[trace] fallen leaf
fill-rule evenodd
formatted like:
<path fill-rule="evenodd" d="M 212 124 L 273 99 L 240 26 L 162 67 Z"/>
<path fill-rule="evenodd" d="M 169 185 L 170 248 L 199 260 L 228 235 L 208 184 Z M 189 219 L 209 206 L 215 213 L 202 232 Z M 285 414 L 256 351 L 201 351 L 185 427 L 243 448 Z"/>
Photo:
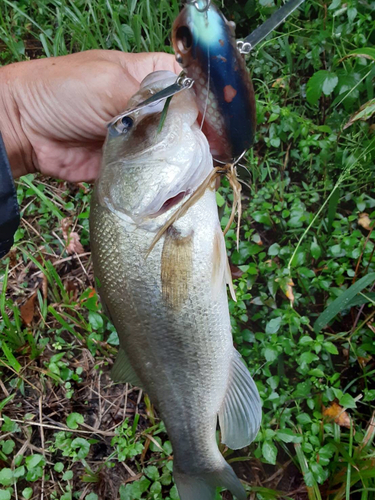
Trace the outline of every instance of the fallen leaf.
<path fill-rule="evenodd" d="M 72 231 L 69 235 L 68 244 L 66 248 L 67 253 L 72 254 L 76 253 L 80 254 L 84 253 L 84 249 L 81 243 L 80 242 L 78 233 Z"/>
<path fill-rule="evenodd" d="M 78 182 L 77 185 L 79 188 L 83 190 L 86 195 L 90 190 L 89 188 L 85 186 L 83 182 Z"/>
<path fill-rule="evenodd" d="M 295 298 L 293 292 L 293 288 L 294 284 L 292 280 L 291 280 L 287 283 L 286 288 L 286 292 L 284 289 L 284 292 L 289 300 L 290 300 L 291 305 L 293 305 Z"/>
<path fill-rule="evenodd" d="M 372 359 L 372 356 L 367 356 L 366 358 L 364 357 L 358 357 L 358 362 L 363 369 Z"/>
<path fill-rule="evenodd" d="M 285 88 L 284 78 L 282 77 L 280 77 L 275 80 L 272 85 L 272 88 Z"/>
<path fill-rule="evenodd" d="M 230 268 L 233 280 L 239 278 L 244 274 L 239 267 L 235 266 L 234 264 L 230 263 Z"/>
<path fill-rule="evenodd" d="M 68 294 L 70 294 L 73 301 L 77 301 L 76 300 L 78 296 L 78 284 L 74 281 L 71 279 L 69 279 L 65 284 L 65 288 Z"/>
<path fill-rule="evenodd" d="M 11 268 L 15 266 L 16 266 L 17 262 L 17 253 L 15 248 L 14 248 L 9 252 L 8 256 L 10 259 L 10 266 Z"/>
<path fill-rule="evenodd" d="M 369 231 L 372 229 L 372 224 L 373 224 L 367 213 L 360 213 L 358 219 L 358 224 L 365 229 Z"/>
<path fill-rule="evenodd" d="M 343 128 L 344 130 L 350 126 L 356 121 L 361 120 L 361 121 L 365 121 L 371 118 L 375 113 L 375 98 L 367 102 L 359 108 L 359 110 L 354 113 L 350 118 L 348 122 L 345 124 Z"/>
<path fill-rule="evenodd" d="M 35 302 L 37 295 L 35 291 L 28 299 L 25 304 L 23 304 L 20 308 L 20 312 L 23 323 L 27 326 L 31 326 L 32 321 L 34 316 L 35 308 Z"/>
<path fill-rule="evenodd" d="M 72 223 L 71 219 L 72 218 L 68 217 L 61 220 L 61 226 L 64 239 L 66 242 L 66 250 L 68 254 L 72 254 L 76 253 L 79 254 L 84 253 L 84 248 L 80 242 L 78 233 L 73 231 L 69 231 Z"/>
<path fill-rule="evenodd" d="M 48 284 L 48 280 L 46 275 L 44 273 L 42 276 L 42 290 L 43 298 L 46 299 L 47 299 Z"/>
<path fill-rule="evenodd" d="M 334 402 L 328 407 L 323 410 L 323 415 L 332 419 L 340 426 L 345 427 L 350 429 L 351 425 L 350 420 L 350 418 L 348 414 L 338 403 Z"/>

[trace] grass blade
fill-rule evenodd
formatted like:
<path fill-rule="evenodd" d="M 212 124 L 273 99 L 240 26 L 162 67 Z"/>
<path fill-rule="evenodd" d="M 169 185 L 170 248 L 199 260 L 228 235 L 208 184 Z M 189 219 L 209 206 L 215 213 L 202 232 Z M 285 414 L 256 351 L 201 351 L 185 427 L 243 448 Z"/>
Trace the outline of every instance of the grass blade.
<path fill-rule="evenodd" d="M 370 285 L 375 281 L 375 273 L 370 273 L 362 278 L 357 282 L 350 287 L 331 303 L 316 320 L 313 327 L 315 332 L 319 333 L 322 328 L 324 327 L 336 316 L 344 309 L 348 307 L 348 305 L 353 298 L 365 288 Z"/>

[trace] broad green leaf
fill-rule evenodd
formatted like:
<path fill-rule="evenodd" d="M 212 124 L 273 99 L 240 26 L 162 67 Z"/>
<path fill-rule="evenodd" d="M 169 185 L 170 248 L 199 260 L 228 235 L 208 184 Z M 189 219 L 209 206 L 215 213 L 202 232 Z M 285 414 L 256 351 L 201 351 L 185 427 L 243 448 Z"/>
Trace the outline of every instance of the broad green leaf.
<path fill-rule="evenodd" d="M 275 256 L 279 254 L 280 249 L 280 245 L 277 243 L 275 243 L 271 245 L 268 250 L 268 254 L 271 256 Z"/>
<path fill-rule="evenodd" d="M 302 441 L 302 436 L 300 435 L 295 434 L 291 429 L 279 429 L 276 434 L 277 438 L 286 443 L 301 443 Z"/>
<path fill-rule="evenodd" d="M 266 361 L 270 362 L 275 361 L 278 357 L 279 354 L 277 348 L 275 347 L 266 347 L 264 351 L 264 354 Z"/>
<path fill-rule="evenodd" d="M 348 7 L 347 13 L 349 22 L 353 22 L 356 17 L 358 12 L 356 8 L 354 7 L 350 7 L 349 9 Z"/>
<path fill-rule="evenodd" d="M 98 313 L 93 311 L 90 311 L 88 316 L 89 322 L 93 329 L 93 330 L 97 330 L 102 328 L 104 323 L 103 321 L 103 317 Z"/>
<path fill-rule="evenodd" d="M 219 208 L 220 208 L 226 203 L 225 200 L 221 194 L 217 191 L 216 192 L 216 202 Z"/>
<path fill-rule="evenodd" d="M 64 469 L 64 464 L 61 462 L 56 462 L 54 466 L 54 470 L 59 473 L 61 473 Z"/>
<path fill-rule="evenodd" d="M 9 468 L 3 468 L 0 472 L 0 484 L 3 486 L 8 486 L 12 484 L 13 482 L 13 471 Z"/>
<path fill-rule="evenodd" d="M 271 464 L 274 465 L 276 464 L 277 453 L 277 449 L 275 445 L 270 441 L 266 441 L 263 443 L 262 448 L 262 453 L 265 460 Z"/>
<path fill-rule="evenodd" d="M 323 348 L 324 346 L 325 350 L 331 354 L 336 355 L 338 354 L 338 350 L 337 348 L 332 342 L 328 341 L 323 343 Z"/>
<path fill-rule="evenodd" d="M 33 491 L 31 487 L 26 487 L 22 492 L 22 496 L 26 499 L 24 500 L 29 500 L 32 496 L 33 495 Z"/>
<path fill-rule="evenodd" d="M 92 492 L 93 493 L 89 493 L 85 498 L 85 500 L 98 500 L 98 495 Z"/>
<path fill-rule="evenodd" d="M 304 425 L 312 422 L 311 417 L 306 413 L 303 413 L 296 415 L 296 418 L 299 424 Z"/>
<path fill-rule="evenodd" d="M 82 459 L 86 458 L 89 452 L 90 448 L 90 444 L 86 439 L 82 438 L 76 438 L 72 441 L 71 446 L 71 448 L 77 450 L 77 457 L 78 459 Z"/>
<path fill-rule="evenodd" d="M 145 468 L 144 472 L 147 477 L 152 480 L 155 481 L 158 479 L 159 479 L 160 475 L 157 467 L 155 466 L 149 466 Z"/>
<path fill-rule="evenodd" d="M 337 85 L 338 81 L 338 78 L 335 73 L 328 73 L 323 83 L 322 89 L 323 93 L 327 96 L 331 94 Z"/>
<path fill-rule="evenodd" d="M 315 73 L 309 80 L 307 84 L 307 89 L 306 94 L 307 100 L 310 104 L 315 105 L 318 101 L 322 93 L 326 95 L 330 95 L 336 86 L 338 82 L 338 78 L 336 74 L 332 72 L 325 70 L 320 70 Z"/>
<path fill-rule="evenodd" d="M 26 466 L 29 471 L 33 469 L 39 465 L 44 465 L 45 461 L 45 458 L 40 454 L 34 454 L 34 455 L 27 456 L 25 460 Z"/>
<path fill-rule="evenodd" d="M 9 500 L 11 499 L 11 495 L 10 491 L 6 490 L 0 489 L 0 500 Z"/>
<path fill-rule="evenodd" d="M 309 375 L 314 376 L 320 378 L 324 377 L 324 373 L 321 369 L 317 368 L 314 368 L 308 372 Z"/>
<path fill-rule="evenodd" d="M 63 480 L 68 481 L 72 479 L 73 477 L 73 471 L 71 470 L 69 470 L 65 472 L 62 477 Z"/>
<path fill-rule="evenodd" d="M 313 361 L 317 361 L 319 359 L 317 355 L 309 351 L 302 353 L 300 357 L 300 362 L 309 364 L 313 362 Z"/>
<path fill-rule="evenodd" d="M 276 333 L 279 329 L 281 324 L 282 318 L 280 317 L 279 317 L 271 319 L 267 324 L 265 330 L 267 334 L 272 334 Z"/>
<path fill-rule="evenodd" d="M 354 399 L 350 394 L 346 393 L 340 398 L 339 403 L 342 407 L 347 408 L 356 408 L 356 403 Z"/>
<path fill-rule="evenodd" d="M 317 333 L 331 321 L 335 317 L 344 309 L 348 307 L 348 305 L 353 298 L 365 288 L 370 285 L 375 281 L 375 273 L 370 273 L 359 280 L 351 286 L 329 305 L 317 319 L 314 324 L 314 331 Z"/>
<path fill-rule="evenodd" d="M 341 0 L 333 0 L 329 7 L 329 10 L 334 10 L 338 8 L 341 4 Z"/>
<path fill-rule="evenodd" d="M 84 418 L 81 414 L 74 412 L 70 414 L 69 414 L 66 421 L 67 426 L 71 429 L 76 429 L 78 428 L 78 424 L 80 424 L 84 423 Z"/>
<path fill-rule="evenodd" d="M 312 257 L 316 260 L 319 259 L 319 258 L 321 254 L 321 249 L 317 242 L 315 236 L 312 242 L 310 249 Z"/>
<path fill-rule="evenodd" d="M 15 446 L 15 442 L 13 440 L 9 439 L 2 442 L 2 451 L 7 455 L 11 454 L 12 453 Z"/>

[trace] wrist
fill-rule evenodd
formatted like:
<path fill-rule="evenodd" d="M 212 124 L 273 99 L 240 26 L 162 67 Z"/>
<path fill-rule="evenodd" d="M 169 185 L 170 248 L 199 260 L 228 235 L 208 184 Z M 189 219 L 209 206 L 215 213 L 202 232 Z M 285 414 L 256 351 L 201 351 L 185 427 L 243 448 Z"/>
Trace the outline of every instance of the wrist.
<path fill-rule="evenodd" d="M 20 116 L 17 104 L 12 92 L 12 88 L 17 84 L 17 80 L 21 77 L 18 70 L 18 63 L 0 68 L 0 131 L 2 135 L 10 165 L 13 177 L 15 178 L 35 171 L 32 160 L 32 148 L 22 127 Z"/>

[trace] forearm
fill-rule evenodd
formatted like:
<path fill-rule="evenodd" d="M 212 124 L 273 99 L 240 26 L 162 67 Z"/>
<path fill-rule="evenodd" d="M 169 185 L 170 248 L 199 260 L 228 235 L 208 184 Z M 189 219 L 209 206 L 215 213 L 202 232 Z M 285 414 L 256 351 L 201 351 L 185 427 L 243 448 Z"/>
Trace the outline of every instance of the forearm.
<path fill-rule="evenodd" d="M 19 111 L 12 93 L 12 88 L 21 77 L 22 65 L 17 63 L 0 68 L 0 128 L 13 177 L 18 177 L 34 170 L 32 160 L 32 148 L 23 130 Z"/>

